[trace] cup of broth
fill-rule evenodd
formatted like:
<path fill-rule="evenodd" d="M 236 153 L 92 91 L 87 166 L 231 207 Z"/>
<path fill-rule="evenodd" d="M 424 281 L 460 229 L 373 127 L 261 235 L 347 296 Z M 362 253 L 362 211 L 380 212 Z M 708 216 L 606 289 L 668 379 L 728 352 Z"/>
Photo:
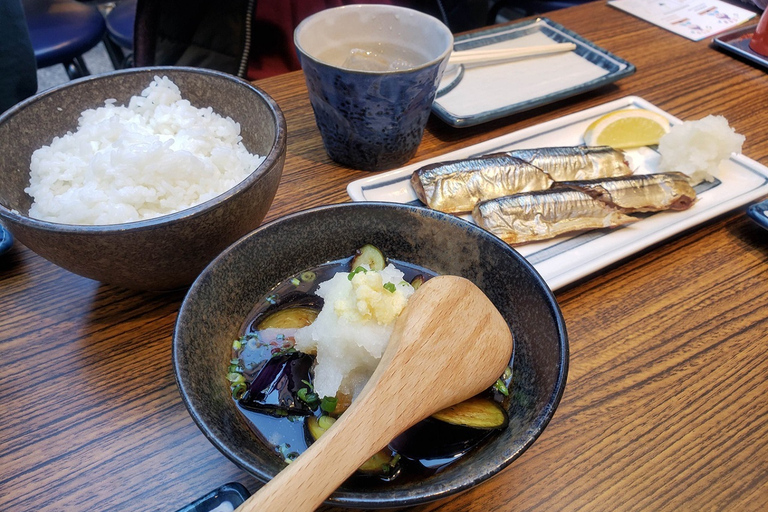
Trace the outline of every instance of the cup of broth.
<path fill-rule="evenodd" d="M 387 5 L 360 4 L 327 9 L 305 19 L 295 30 L 294 39 L 304 73 L 315 118 L 326 150 L 331 159 L 343 165 L 366 171 L 380 171 L 394 168 L 410 160 L 418 149 L 440 80 L 453 46 L 453 37 L 449 29 L 437 18 L 411 9 Z"/>

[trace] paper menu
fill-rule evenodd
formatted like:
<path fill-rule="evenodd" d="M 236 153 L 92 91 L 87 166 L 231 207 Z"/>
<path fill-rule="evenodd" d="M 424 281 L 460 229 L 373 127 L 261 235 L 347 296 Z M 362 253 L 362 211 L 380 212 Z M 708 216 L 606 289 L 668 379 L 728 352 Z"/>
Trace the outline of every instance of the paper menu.
<path fill-rule="evenodd" d="M 608 4 L 684 37 L 696 41 L 706 38 L 734 27 L 756 16 L 755 12 L 718 0 L 608 0 Z"/>

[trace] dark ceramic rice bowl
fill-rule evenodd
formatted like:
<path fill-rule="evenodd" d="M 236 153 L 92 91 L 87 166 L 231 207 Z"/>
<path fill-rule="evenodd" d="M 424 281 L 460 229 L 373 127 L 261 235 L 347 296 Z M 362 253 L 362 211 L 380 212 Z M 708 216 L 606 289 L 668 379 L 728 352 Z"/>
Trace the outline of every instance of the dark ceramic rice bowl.
<path fill-rule="evenodd" d="M 0 217 L 16 239 L 44 258 L 78 275 L 132 289 L 147 290 L 166 290 L 188 286 L 208 263 L 225 248 L 260 224 L 271 205 L 281 178 L 286 152 L 286 125 L 282 112 L 274 100 L 261 90 L 234 76 L 206 69 L 178 67 L 153 67 L 130 69 L 86 77 L 43 92 L 22 102 L 0 115 L 0 148 L 3 152 L 3 161 L 0 167 Z M 114 98 L 120 106 L 144 90 L 156 76 L 168 76 L 179 88 L 183 97 L 199 108 L 210 107 L 218 114 L 231 117 L 241 125 L 241 135 L 246 149 L 266 158 L 242 182 L 212 199 L 183 210 L 151 219 L 112 225 L 76 225 L 43 221 L 27 216 L 33 199 L 23 190 L 29 185 L 30 158 L 33 152 L 53 139 L 77 128 L 78 117 L 84 110 L 103 106 L 106 99 Z"/>
<path fill-rule="evenodd" d="M 385 508 L 411 506 L 452 495 L 486 480 L 514 461 L 540 434 L 553 415 L 565 387 L 568 364 L 568 343 L 564 322 L 554 296 L 533 267 L 505 243 L 472 224 L 452 216 L 417 207 L 378 203 L 349 203 L 318 208 L 290 215 L 257 229 L 227 249 L 204 270 L 188 292 L 178 316 L 173 343 L 173 364 L 181 396 L 195 422 L 206 436 L 229 459 L 261 481 L 267 481 L 283 468 L 283 461 L 256 437 L 235 407 L 225 375 L 231 355 L 231 345 L 252 308 L 273 286 L 291 275 L 324 262 L 347 257 L 367 242 L 377 246 L 390 258 L 415 263 L 442 274 L 461 275 L 475 282 L 491 299 L 510 323 L 515 339 L 510 425 L 492 440 L 433 476 L 417 481 L 391 483 L 368 488 L 342 486 L 328 501 L 337 505 L 364 508 Z"/>

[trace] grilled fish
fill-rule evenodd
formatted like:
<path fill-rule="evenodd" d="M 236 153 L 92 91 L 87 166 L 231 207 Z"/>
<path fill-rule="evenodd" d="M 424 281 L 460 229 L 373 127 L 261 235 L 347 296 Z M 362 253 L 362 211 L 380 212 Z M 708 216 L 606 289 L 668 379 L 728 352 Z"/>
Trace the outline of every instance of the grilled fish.
<path fill-rule="evenodd" d="M 619 226 L 639 220 L 639 218 L 630 216 L 580 190 L 566 188 L 554 189 L 543 191 L 522 193 L 481 202 L 473 209 L 472 217 L 479 226 L 489 231 L 508 243 L 515 244 L 548 239 L 562 234 L 593 229 Z"/>
<path fill-rule="evenodd" d="M 548 189 L 553 182 L 552 178 L 542 170 L 520 159 L 504 154 L 494 154 L 477 158 L 436 163 L 425 166 L 415 171 L 411 177 L 411 183 L 420 200 L 431 208 L 449 213 L 457 213 L 470 212 L 479 201 L 527 191 Z"/>
<path fill-rule="evenodd" d="M 628 175 L 632 172 L 625 160 L 623 153 L 608 146 L 576 146 L 574 147 L 557 147 L 515 150 L 505 153 L 511 156 L 524 160 L 548 173 L 554 180 L 559 181 L 581 180 Z"/>
<path fill-rule="evenodd" d="M 695 201 L 697 196 L 686 174 L 675 172 L 627 176 L 601 179 L 556 183 L 553 187 L 576 189 L 584 191 L 593 197 L 616 207 L 625 213 L 642 212 L 652 212 L 666 210 L 684 210 L 690 207 Z"/>

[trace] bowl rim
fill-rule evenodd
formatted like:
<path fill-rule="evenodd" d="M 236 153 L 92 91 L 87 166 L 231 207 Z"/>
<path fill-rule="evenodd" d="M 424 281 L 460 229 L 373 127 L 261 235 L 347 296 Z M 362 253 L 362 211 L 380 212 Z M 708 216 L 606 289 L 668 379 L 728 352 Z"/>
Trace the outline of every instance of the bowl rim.
<path fill-rule="evenodd" d="M 507 467 L 526 451 L 541 434 L 552 419 L 565 390 L 570 359 L 569 342 L 564 318 L 553 292 L 533 266 L 512 247 L 497 237 L 474 224 L 457 217 L 437 211 L 413 205 L 382 202 L 347 202 L 309 208 L 280 217 L 262 225 L 233 243 L 209 263 L 189 288 L 183 300 L 176 318 L 172 339 L 172 364 L 175 378 L 182 401 L 193 420 L 205 437 L 224 455 L 237 466 L 263 484 L 272 479 L 271 475 L 248 464 L 222 439 L 206 425 L 199 410 L 192 402 L 191 393 L 182 379 L 178 359 L 178 335 L 189 297 L 205 284 L 207 274 L 234 249 L 248 238 L 285 220 L 334 209 L 393 208 L 441 219 L 476 232 L 504 250 L 511 251 L 523 266 L 527 267 L 544 292 L 544 299 L 553 312 L 558 335 L 560 354 L 554 387 L 540 413 L 528 430 L 528 439 L 516 450 L 506 453 L 496 466 L 477 473 L 473 478 L 433 488 L 430 492 L 413 493 L 399 497 L 382 496 L 383 492 L 366 493 L 355 491 L 337 490 L 326 500 L 326 504 L 345 507 L 360 507 L 374 509 L 406 507 L 419 505 L 446 498 L 467 490 L 489 479 Z"/>
<path fill-rule="evenodd" d="M 14 241 L 13 236 L 9 230 L 0 222 L 0 255 L 1 255 L 8 251 L 12 246 Z"/>
<path fill-rule="evenodd" d="M 448 36 L 449 42 L 446 49 L 438 56 L 424 63 L 401 70 L 375 71 L 352 69 L 332 64 L 319 58 L 311 52 L 305 50 L 299 39 L 302 30 L 322 17 L 340 12 L 370 11 L 387 12 L 396 14 L 413 16 L 432 23 L 435 17 L 417 10 L 399 5 L 375 4 L 348 4 L 329 8 L 307 17 L 299 23 L 293 33 L 293 41 L 298 53 L 317 64 L 328 68 L 342 70 L 347 74 L 373 77 L 382 76 L 395 76 L 409 74 L 439 65 L 447 60 L 453 50 L 454 42 L 454 37 L 449 28 L 441 19 L 436 20 L 441 24 L 440 31 Z"/>
<path fill-rule="evenodd" d="M 84 83 L 122 75 L 142 73 L 182 73 L 214 76 L 234 83 L 257 95 L 266 103 L 275 121 L 276 131 L 274 140 L 268 151 L 264 156 L 264 161 L 259 165 L 240 182 L 218 195 L 194 206 L 175 212 L 148 219 L 115 224 L 86 225 L 59 223 L 31 218 L 0 203 L 0 218 L 5 218 L 10 223 L 14 223 L 42 231 L 86 235 L 90 234 L 119 233 L 127 230 L 136 231 L 148 230 L 175 223 L 182 219 L 198 217 L 214 207 L 241 193 L 272 169 L 285 152 L 287 137 L 287 128 L 284 114 L 275 100 L 262 89 L 239 77 L 215 70 L 183 66 L 150 66 L 124 69 L 94 75 L 90 75 L 61 84 L 41 92 L 18 103 L 0 115 L 0 125 L 21 111 L 43 98 L 56 94 L 62 90 Z"/>

